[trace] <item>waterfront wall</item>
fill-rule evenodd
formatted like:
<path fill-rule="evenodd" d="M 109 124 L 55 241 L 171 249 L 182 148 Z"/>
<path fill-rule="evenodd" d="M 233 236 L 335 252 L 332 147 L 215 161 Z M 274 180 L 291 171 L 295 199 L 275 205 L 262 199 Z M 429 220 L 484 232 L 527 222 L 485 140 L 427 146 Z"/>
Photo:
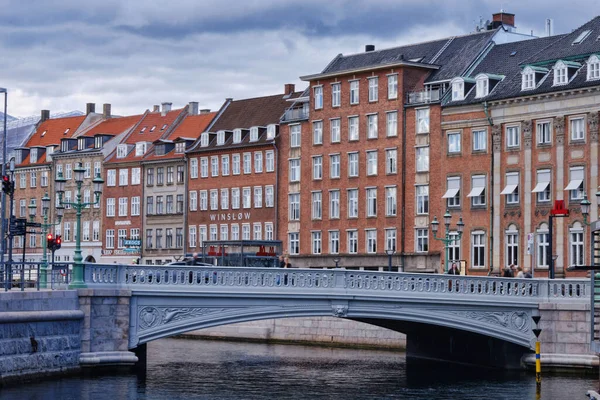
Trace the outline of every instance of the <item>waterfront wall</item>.
<path fill-rule="evenodd" d="M 73 291 L 43 291 L 41 292 L 10 292 L 0 294 L 0 381 L 4 383 L 18 379 L 68 372 L 79 368 L 79 357 L 81 350 L 81 324 L 84 314 L 79 310 L 77 293 Z"/>

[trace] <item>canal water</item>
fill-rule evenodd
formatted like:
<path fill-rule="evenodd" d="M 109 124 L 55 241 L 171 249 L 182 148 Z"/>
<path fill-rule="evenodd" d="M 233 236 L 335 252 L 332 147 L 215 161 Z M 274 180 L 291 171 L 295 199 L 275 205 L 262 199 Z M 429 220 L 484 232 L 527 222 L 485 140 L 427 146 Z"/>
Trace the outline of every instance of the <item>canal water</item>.
<path fill-rule="evenodd" d="M 78 400 L 121 400 L 144 399 L 153 400 L 208 399 L 212 400 L 229 399 L 288 399 L 299 400 L 338 399 L 343 400 L 366 399 L 409 399 L 422 400 L 461 399 L 537 399 L 534 374 L 524 372 L 510 373 L 481 370 L 468 370 L 454 366 L 415 365 L 407 362 L 404 353 L 399 352 L 326 348 L 316 347 L 176 339 L 164 339 L 148 344 L 148 366 L 145 376 L 132 374 L 85 377 L 68 377 L 28 383 L 0 389 L 0 400 L 39 400 L 43 399 Z M 586 390 L 598 390 L 598 376 L 572 375 L 555 375 L 543 377 L 541 399 L 571 400 L 586 399 Z"/>

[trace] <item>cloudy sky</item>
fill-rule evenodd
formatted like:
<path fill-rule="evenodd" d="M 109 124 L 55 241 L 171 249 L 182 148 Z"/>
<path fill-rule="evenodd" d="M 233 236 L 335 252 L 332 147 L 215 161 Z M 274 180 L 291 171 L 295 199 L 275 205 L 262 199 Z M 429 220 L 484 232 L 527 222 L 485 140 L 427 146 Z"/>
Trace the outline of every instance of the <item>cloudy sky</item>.
<path fill-rule="evenodd" d="M 570 32 L 598 13 L 599 0 L 326 0 L 145 0 L 109 0 L 95 1 L 69 0 L 0 0 L 0 86 L 9 89 L 8 114 L 15 116 L 35 115 L 45 108 L 54 112 L 85 109 L 85 102 L 96 102 L 98 111 L 103 103 L 112 103 L 113 113 L 124 115 L 141 113 L 154 105 L 169 100 L 177 108 L 191 101 L 198 101 L 201 108 L 217 109 L 226 97 L 243 98 L 282 93 L 284 83 L 295 83 L 297 88 L 305 86 L 297 77 L 321 71 L 336 54 L 362 52 L 365 44 L 375 44 L 377 49 L 473 32 L 480 17 L 485 21 L 502 8 L 515 14 L 518 31 L 543 36 L 545 18 L 554 18 L 555 33 Z"/>

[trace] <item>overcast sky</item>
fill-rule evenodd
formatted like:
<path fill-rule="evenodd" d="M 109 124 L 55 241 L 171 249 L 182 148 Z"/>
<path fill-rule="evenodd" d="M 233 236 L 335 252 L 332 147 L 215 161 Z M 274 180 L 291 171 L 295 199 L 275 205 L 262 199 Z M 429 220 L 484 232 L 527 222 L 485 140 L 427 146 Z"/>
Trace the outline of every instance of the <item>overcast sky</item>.
<path fill-rule="evenodd" d="M 297 77 L 319 72 L 339 53 L 347 54 L 363 51 L 365 44 L 374 44 L 378 49 L 468 33 L 473 31 L 481 16 L 484 21 L 502 9 L 515 14 L 518 32 L 543 35 L 545 18 L 554 18 L 555 33 L 569 32 L 593 17 L 598 11 L 598 0 L 326 0 L 242 0 L 164 0 L 160 1 L 118 0 L 87 1 L 77 0 L 0 0 L 0 86 L 9 89 L 8 114 L 15 116 L 37 115 L 42 108 L 54 112 L 85 109 L 85 102 L 95 102 L 99 111 L 102 103 L 111 103 L 115 114 L 128 115 L 141 113 L 154 105 L 169 100 L 176 108 L 197 100 L 202 108 L 218 109 L 226 97 L 243 98 L 282 93 L 284 83 L 295 83 L 298 89 L 306 86 Z"/>

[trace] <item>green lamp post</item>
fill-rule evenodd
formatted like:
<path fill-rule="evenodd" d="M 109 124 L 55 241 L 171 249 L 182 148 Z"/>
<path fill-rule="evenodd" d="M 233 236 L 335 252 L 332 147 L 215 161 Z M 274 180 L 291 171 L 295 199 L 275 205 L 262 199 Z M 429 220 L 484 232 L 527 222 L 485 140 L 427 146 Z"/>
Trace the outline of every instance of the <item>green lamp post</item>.
<path fill-rule="evenodd" d="M 444 272 L 447 273 L 448 271 L 449 245 L 453 242 L 458 241 L 461 239 L 464 228 L 464 224 L 460 216 L 457 226 L 458 237 L 451 237 L 450 230 L 450 225 L 452 216 L 448 210 L 447 210 L 443 217 L 444 218 L 445 232 L 444 237 L 437 237 L 437 233 L 439 228 L 439 222 L 435 216 L 431 224 L 431 229 L 433 233 L 434 239 L 438 240 L 444 243 L 445 255 L 445 259 Z"/>

